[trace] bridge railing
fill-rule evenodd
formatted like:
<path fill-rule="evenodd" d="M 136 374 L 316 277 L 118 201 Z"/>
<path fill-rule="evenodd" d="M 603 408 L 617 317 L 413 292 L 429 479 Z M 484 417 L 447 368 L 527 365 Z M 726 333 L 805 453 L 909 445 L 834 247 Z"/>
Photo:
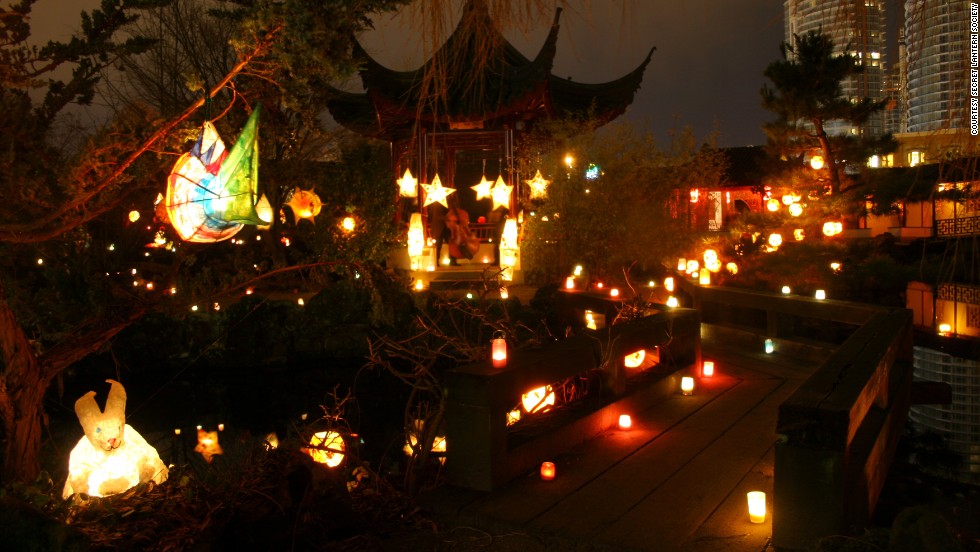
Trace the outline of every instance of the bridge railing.
<path fill-rule="evenodd" d="M 446 435 L 447 439 L 446 479 L 454 485 L 477 490 L 490 491 L 614 425 L 622 408 L 642 404 L 678 389 L 680 377 L 676 371 L 695 365 L 700 359 L 700 324 L 697 311 L 689 309 L 676 309 L 656 312 L 629 322 L 572 336 L 536 349 L 510 351 L 505 368 L 494 368 L 489 360 L 455 369 L 447 377 Z M 555 384 L 561 380 L 595 371 L 600 374 L 600 389 L 579 408 L 559 409 L 547 414 L 546 430 L 520 433 L 519 426 L 508 427 L 508 414 L 528 390 Z M 661 364 L 652 382 L 640 387 L 629 384 L 623 357 L 640 350 L 657 351 Z M 586 294 L 565 295 L 564 299 L 573 310 L 590 307 L 614 309 L 613 302 L 593 299 Z"/>
<path fill-rule="evenodd" d="M 803 549 L 823 536 L 852 533 L 866 526 L 876 505 L 907 418 L 912 389 L 912 316 L 909 310 L 795 296 L 785 296 L 726 288 L 696 286 L 685 281 L 682 289 L 693 306 L 702 312 L 703 322 L 728 330 L 756 333 L 758 339 L 780 339 L 786 347 L 813 345 L 832 350 L 816 372 L 787 400 L 780 405 L 775 438 L 773 545 L 785 549 Z"/>

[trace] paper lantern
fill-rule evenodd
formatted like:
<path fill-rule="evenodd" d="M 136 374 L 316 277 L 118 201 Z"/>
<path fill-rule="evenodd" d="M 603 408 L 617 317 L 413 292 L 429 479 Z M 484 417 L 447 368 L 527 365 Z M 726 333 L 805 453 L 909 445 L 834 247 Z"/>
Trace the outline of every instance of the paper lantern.
<path fill-rule="evenodd" d="M 521 410 L 515 409 L 508 412 L 506 425 L 509 426 L 513 425 L 520 421 L 521 417 Z"/>
<path fill-rule="evenodd" d="M 620 414 L 618 421 L 618 426 L 620 430 L 627 430 L 631 429 L 632 425 L 632 421 L 630 415 L 626 414 Z"/>
<path fill-rule="evenodd" d="M 481 176 L 481 181 L 477 184 L 469 187 L 474 190 L 477 200 L 488 198 L 491 198 L 491 189 L 493 186 L 494 182 L 487 180 L 485 174 Z"/>
<path fill-rule="evenodd" d="M 509 218 L 505 221 L 500 240 L 500 249 L 516 249 L 518 246 L 518 233 L 517 222 L 514 218 Z"/>
<path fill-rule="evenodd" d="M 499 295 L 501 299 L 506 299 L 509 297 L 509 293 L 506 287 L 500 287 L 499 290 Z"/>
<path fill-rule="evenodd" d="M 938 326 L 939 333 L 944 336 L 948 335 L 951 331 L 951 325 L 947 323 L 943 323 Z"/>
<path fill-rule="evenodd" d="M 121 493 L 138 484 L 150 481 L 160 484 L 167 480 L 168 470 L 161 460 L 156 450 L 134 429 L 125 422 L 126 393 L 122 385 L 114 380 L 105 380 L 111 385 L 104 411 L 95 402 L 95 391 L 89 391 L 75 402 L 75 411 L 85 433 L 70 453 L 67 479 L 63 491 L 63 497 L 67 498 L 76 493 L 85 493 L 91 496 L 104 496 Z"/>
<path fill-rule="evenodd" d="M 803 208 L 801 204 L 797 203 L 792 203 L 794 204 L 789 205 L 788 209 L 791 216 L 795 217 L 799 217 L 803 212 Z"/>
<path fill-rule="evenodd" d="M 299 188 L 295 188 L 292 192 L 288 201 L 284 204 L 290 207 L 294 215 L 294 223 L 298 224 L 300 219 L 305 219 L 310 220 L 318 216 L 322 208 L 322 202 L 318 195 L 310 190 L 303 190 Z"/>
<path fill-rule="evenodd" d="M 674 290 L 674 281 L 673 277 L 667 277 L 664 281 L 664 285 L 665 289 L 669 292 L 673 292 Z"/>
<path fill-rule="evenodd" d="M 544 179 L 539 169 L 537 170 L 534 176 L 531 180 L 526 180 L 524 181 L 528 186 L 530 193 L 530 199 L 544 199 L 547 195 L 547 189 L 550 181 Z"/>
<path fill-rule="evenodd" d="M 694 273 L 698 271 L 700 267 L 698 261 L 694 260 L 688 260 L 686 268 L 686 273 Z"/>
<path fill-rule="evenodd" d="M 706 265 L 718 262 L 718 256 L 716 251 L 712 249 L 707 249 L 703 254 L 703 259 Z"/>
<path fill-rule="evenodd" d="M 577 277 L 582 275 L 583 269 L 582 265 L 576 265 L 573 271 L 573 275 Z"/>
<path fill-rule="evenodd" d="M 496 368 L 502 368 L 506 366 L 507 362 L 507 346 L 506 339 L 502 338 L 496 338 L 491 341 L 491 347 L 492 365 Z"/>
<path fill-rule="evenodd" d="M 826 299 L 826 294 L 825 290 L 819 289 L 815 291 L 815 299 L 818 300 L 822 300 Z"/>
<path fill-rule="evenodd" d="M 783 295 L 787 295 L 791 294 L 791 290 L 790 286 L 783 285 L 781 289 L 781 292 Z"/>
<path fill-rule="evenodd" d="M 568 276 L 565 280 L 565 289 L 575 289 L 575 281 L 573 276 Z"/>
<path fill-rule="evenodd" d="M 693 395 L 694 389 L 694 378 L 689 376 L 684 376 L 681 380 L 681 391 L 683 395 L 688 396 Z"/>
<path fill-rule="evenodd" d="M 712 377 L 714 374 L 714 370 L 715 366 L 713 361 L 704 361 L 702 365 L 702 377 Z"/>
<path fill-rule="evenodd" d="M 406 168 L 405 172 L 401 178 L 396 181 L 399 187 L 399 196 L 407 198 L 416 198 L 418 194 L 417 184 L 418 184 L 417 179 L 413 177 L 409 168 Z"/>
<path fill-rule="evenodd" d="M 699 285 L 710 285 L 711 281 L 711 274 L 709 268 L 702 268 L 699 273 Z"/>
<path fill-rule="evenodd" d="M 540 469 L 540 477 L 542 480 L 549 481 L 554 480 L 556 473 L 556 468 L 554 463 L 550 462 L 542 462 Z"/>
<path fill-rule="evenodd" d="M 766 354 L 770 354 L 774 352 L 774 343 L 772 339 L 770 338 L 766 338 L 764 344 L 764 349 Z"/>
<path fill-rule="evenodd" d="M 726 265 L 726 269 L 730 274 L 734 275 L 738 273 L 738 265 L 734 262 L 728 262 Z"/>
<path fill-rule="evenodd" d="M 685 271 L 686 267 L 687 259 L 683 258 L 679 258 L 678 260 L 677 269 L 679 271 Z"/>
<path fill-rule="evenodd" d="M 779 200 L 774 198 L 768 200 L 766 204 L 767 209 L 771 212 L 779 211 L 780 204 Z"/>
<path fill-rule="evenodd" d="M 628 368 L 636 368 L 640 367 L 643 363 L 645 359 L 646 355 L 646 351 L 642 349 L 635 352 L 624 356 L 624 366 Z"/>
<path fill-rule="evenodd" d="M 778 248 L 782 244 L 783 240 L 782 235 L 778 233 L 774 233 L 769 235 L 768 240 L 767 239 L 769 245 L 774 248 Z"/>
<path fill-rule="evenodd" d="M 499 208 L 510 209 L 510 202 L 513 186 L 507 185 L 503 180 L 501 176 L 498 177 L 490 191 L 490 195 L 493 203 L 492 208 L 494 210 Z"/>
<path fill-rule="evenodd" d="M 223 454 L 223 450 L 219 443 L 218 434 L 216 431 L 209 432 L 198 426 L 198 443 L 195 448 L 194 451 L 202 455 L 206 462 L 211 463 L 214 456 Z"/>
<path fill-rule="evenodd" d="M 840 234 L 842 231 L 842 222 L 829 221 L 824 223 L 822 227 L 822 231 L 825 236 L 831 237 Z"/>
<path fill-rule="evenodd" d="M 436 173 L 431 184 L 421 184 L 426 195 L 423 204 L 423 208 L 433 203 L 439 203 L 448 209 L 447 197 L 457 191 L 453 188 L 444 188 L 438 175 Z"/>
<path fill-rule="evenodd" d="M 821 170 L 824 166 L 824 158 L 819 155 L 813 155 L 810 160 L 809 163 L 812 169 L 817 170 Z"/>
<path fill-rule="evenodd" d="M 679 302 L 677 298 L 673 296 L 669 296 L 665 304 L 669 307 L 674 308 L 678 307 L 679 306 Z"/>
<path fill-rule="evenodd" d="M 422 217 L 420 213 L 412 213 L 409 224 L 408 235 L 408 253 L 409 257 L 418 257 L 422 255 L 425 247 L 425 235 L 422 221 Z"/>
<path fill-rule="evenodd" d="M 609 292 L 610 296 L 613 297 L 618 297 L 620 292 L 619 292 L 618 288 L 611 288 Z"/>
<path fill-rule="evenodd" d="M 550 386 L 543 386 L 532 390 L 522 395 L 522 405 L 526 413 L 533 413 L 542 412 L 548 409 L 555 404 L 555 394 Z"/>
<path fill-rule="evenodd" d="M 337 467 L 344 461 L 346 446 L 342 437 L 337 431 L 321 431 L 313 434 L 309 443 L 313 448 L 303 449 L 314 461 L 324 464 L 329 467 Z"/>
<path fill-rule="evenodd" d="M 764 492 L 760 491 L 747 492 L 749 518 L 752 523 L 764 523 L 766 518 L 766 496 Z"/>

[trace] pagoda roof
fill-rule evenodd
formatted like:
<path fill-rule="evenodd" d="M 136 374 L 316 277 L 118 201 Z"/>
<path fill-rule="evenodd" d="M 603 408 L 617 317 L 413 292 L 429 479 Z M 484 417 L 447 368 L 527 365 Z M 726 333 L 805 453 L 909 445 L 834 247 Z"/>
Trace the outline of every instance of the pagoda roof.
<path fill-rule="evenodd" d="M 588 117 L 601 125 L 621 114 L 632 102 L 654 49 L 646 57 L 638 67 L 623 77 L 606 83 L 588 84 L 557 77 L 551 73 L 556 52 L 561 7 L 557 9 L 550 31 L 536 56 L 531 60 L 505 39 L 491 19 L 484 0 L 468 0 L 457 28 L 432 57 L 416 70 L 396 71 L 385 67 L 375 60 L 356 42 L 354 53 L 362 65 L 359 72 L 365 93 L 354 93 L 334 89 L 327 107 L 338 123 L 363 135 L 391 140 L 402 139 L 412 135 L 418 126 L 429 129 L 466 128 L 499 128 L 520 121 L 528 122 L 547 117 Z M 483 53 L 488 47 L 496 51 L 490 55 Z"/>

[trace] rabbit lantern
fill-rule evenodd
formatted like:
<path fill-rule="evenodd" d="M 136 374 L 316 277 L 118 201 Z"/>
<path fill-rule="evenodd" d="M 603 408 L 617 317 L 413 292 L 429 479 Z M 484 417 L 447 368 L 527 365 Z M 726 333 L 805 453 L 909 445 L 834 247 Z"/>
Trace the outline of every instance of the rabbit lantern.
<path fill-rule="evenodd" d="M 68 478 L 62 495 L 66 499 L 75 493 L 85 493 L 91 496 L 105 496 L 123 492 L 136 485 L 151 480 L 158 484 L 167 480 L 168 470 L 153 447 L 134 429 L 125 423 L 126 392 L 120 383 L 110 379 L 105 381 L 111 384 L 104 412 L 96 403 L 94 391 L 90 391 L 76 401 L 75 410 L 85 434 L 70 453 Z"/>

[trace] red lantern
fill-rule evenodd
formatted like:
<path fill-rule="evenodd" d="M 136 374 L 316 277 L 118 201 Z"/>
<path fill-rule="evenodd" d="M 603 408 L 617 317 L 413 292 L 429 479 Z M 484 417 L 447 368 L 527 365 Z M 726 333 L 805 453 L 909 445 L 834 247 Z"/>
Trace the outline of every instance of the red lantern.
<path fill-rule="evenodd" d="M 551 462 L 542 462 L 540 470 L 540 476 L 542 480 L 549 481 L 553 480 L 555 478 L 556 472 L 555 464 Z"/>
<path fill-rule="evenodd" d="M 503 338 L 496 338 L 491 341 L 491 349 L 492 364 L 494 368 L 502 368 L 506 366 L 507 362 L 507 349 L 506 340 Z"/>

